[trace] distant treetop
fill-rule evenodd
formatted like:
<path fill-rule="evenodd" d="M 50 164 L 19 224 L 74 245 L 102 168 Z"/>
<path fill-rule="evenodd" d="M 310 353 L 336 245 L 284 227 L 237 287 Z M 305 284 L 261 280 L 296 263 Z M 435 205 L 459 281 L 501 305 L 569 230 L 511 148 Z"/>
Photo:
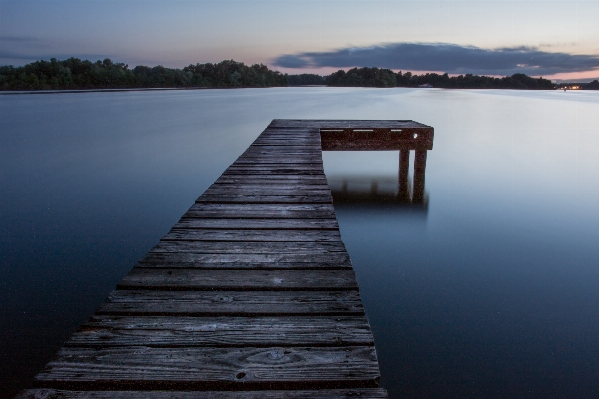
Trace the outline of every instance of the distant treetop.
<path fill-rule="evenodd" d="M 331 86 L 372 87 L 415 87 L 428 85 L 439 88 L 486 89 L 536 89 L 551 90 L 555 89 L 555 85 L 549 80 L 541 78 L 533 78 L 523 74 L 516 74 L 506 77 L 498 78 L 468 74 L 450 77 L 447 73 L 443 74 L 429 73 L 421 75 L 413 75 L 409 72 L 404 73 L 400 72 L 396 73 L 388 69 L 370 68 L 353 68 L 346 72 L 341 70 L 326 77 L 326 85 Z"/>
<path fill-rule="evenodd" d="M 39 61 L 20 67 L 4 66 L 0 68 L 0 90 L 45 90 L 90 89 L 139 88 L 174 88 L 197 87 L 260 87 L 287 86 L 287 77 L 279 72 L 270 70 L 265 65 L 257 64 L 250 66 L 231 60 L 223 61 L 217 64 L 198 64 L 179 69 L 168 68 L 161 66 L 152 67 L 140 66 L 130 69 L 128 65 L 121 63 L 115 63 L 109 59 L 94 62 L 72 58 L 62 61 L 53 58 L 49 61 Z"/>
<path fill-rule="evenodd" d="M 192 88 L 197 87 L 218 88 L 295 86 L 318 85 L 353 87 L 424 87 L 478 89 L 537 89 L 548 90 L 555 89 L 556 85 L 549 80 L 520 74 L 499 78 L 469 74 L 450 77 L 447 73 L 443 74 L 429 73 L 415 76 L 410 72 L 403 73 L 381 68 L 354 68 L 347 71 L 340 70 L 327 76 L 312 74 L 303 74 L 289 75 L 274 71 L 262 64 L 247 65 L 233 60 L 227 60 L 214 64 L 209 63 L 190 65 L 181 69 L 161 67 L 136 66 L 132 70 L 125 63 L 115 63 L 109 59 L 94 62 L 72 58 L 62 61 L 53 58 L 49 61 L 37 61 L 21 67 L 5 66 L 0 67 L 0 90 L 64 90 L 87 89 L 152 88 Z M 588 83 L 582 88 L 599 89 L 599 81 Z"/>

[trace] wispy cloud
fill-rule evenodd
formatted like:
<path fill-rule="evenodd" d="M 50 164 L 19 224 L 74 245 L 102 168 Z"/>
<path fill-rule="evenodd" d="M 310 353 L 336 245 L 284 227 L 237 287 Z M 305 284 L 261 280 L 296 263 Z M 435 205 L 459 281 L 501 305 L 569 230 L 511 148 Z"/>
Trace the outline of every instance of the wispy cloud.
<path fill-rule="evenodd" d="M 121 58 L 117 57 L 112 57 L 105 54 L 83 53 L 70 54 L 68 53 L 51 54 L 35 53 L 26 53 L 6 51 L 0 50 L 0 66 L 7 65 L 20 66 L 29 63 L 41 60 L 49 61 L 51 58 L 55 58 L 59 60 L 63 60 L 74 57 L 84 60 L 89 60 L 93 62 L 107 58 L 111 58 L 116 62 L 121 62 Z"/>
<path fill-rule="evenodd" d="M 51 47 L 47 41 L 33 36 L 13 35 L 0 35 L 0 65 L 11 63 L 21 64 L 28 61 L 32 61 L 43 58 L 43 54 L 49 52 Z"/>
<path fill-rule="evenodd" d="M 552 75 L 558 73 L 587 71 L 599 68 L 599 55 L 578 55 L 547 52 L 531 47 L 517 47 L 490 49 L 443 43 L 395 43 L 370 47 L 348 48 L 327 52 L 312 52 L 282 55 L 274 60 L 274 65 L 287 68 L 334 67 L 338 68 L 357 67 L 379 67 L 397 70 L 440 71 L 455 74 L 466 74 L 511 75 L 515 73 L 523 73 L 531 75 Z"/>
<path fill-rule="evenodd" d="M 22 43 L 38 43 L 42 42 L 42 40 L 38 38 L 30 36 L 25 36 L 3 35 L 5 36 L 0 36 L 0 42 Z"/>

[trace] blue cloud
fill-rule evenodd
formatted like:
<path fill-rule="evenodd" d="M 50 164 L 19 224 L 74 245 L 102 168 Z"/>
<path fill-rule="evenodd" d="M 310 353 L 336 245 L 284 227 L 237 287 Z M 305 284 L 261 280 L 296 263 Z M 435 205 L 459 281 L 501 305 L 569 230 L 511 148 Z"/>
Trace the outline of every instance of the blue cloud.
<path fill-rule="evenodd" d="M 41 40 L 37 38 L 31 36 L 27 36 L 3 35 L 5 36 L 0 36 L 0 42 L 4 42 L 23 43 L 34 43 L 41 42 Z"/>
<path fill-rule="evenodd" d="M 599 68 L 599 55 L 577 55 L 545 52 L 531 47 L 520 47 L 489 49 L 443 43 L 426 44 L 422 43 L 396 43 L 365 48 L 349 48 L 326 52 L 312 52 L 283 55 L 274 60 L 274 65 L 289 68 L 324 67 L 377 67 L 398 70 L 420 70 L 441 71 L 454 74 L 466 74 L 511 75 L 515 73 L 523 73 L 531 75 L 548 75 L 565 72 L 581 72 Z"/>

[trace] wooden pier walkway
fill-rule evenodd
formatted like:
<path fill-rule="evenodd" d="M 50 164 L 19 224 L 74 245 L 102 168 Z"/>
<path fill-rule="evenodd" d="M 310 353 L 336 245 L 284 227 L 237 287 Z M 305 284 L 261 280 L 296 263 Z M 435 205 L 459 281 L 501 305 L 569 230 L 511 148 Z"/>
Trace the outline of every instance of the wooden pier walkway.
<path fill-rule="evenodd" d="M 380 376 L 373 338 L 363 307 L 349 256 L 342 241 L 322 163 L 322 150 L 391 149 L 424 151 L 432 148 L 433 128 L 410 121 L 338 121 L 274 120 L 255 141 L 190 208 L 181 219 L 118 285 L 96 312 L 67 342 L 57 355 L 35 379 L 35 388 L 22 392 L 18 398 L 202 398 L 386 398 L 386 391 L 378 387 Z"/>

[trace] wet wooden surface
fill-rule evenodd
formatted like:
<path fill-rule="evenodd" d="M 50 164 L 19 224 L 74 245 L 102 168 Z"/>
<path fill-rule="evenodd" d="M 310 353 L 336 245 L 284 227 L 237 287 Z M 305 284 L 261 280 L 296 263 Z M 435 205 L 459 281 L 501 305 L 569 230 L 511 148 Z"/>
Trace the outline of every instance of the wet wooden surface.
<path fill-rule="evenodd" d="M 380 375 L 372 334 L 364 312 L 351 262 L 342 241 L 322 163 L 321 128 L 328 148 L 342 148 L 344 135 L 355 141 L 346 147 L 356 147 L 355 137 L 375 141 L 382 137 L 394 146 L 406 147 L 416 131 L 421 139 L 413 144 L 423 149 L 432 138 L 432 128 L 409 121 L 319 121 L 275 120 L 255 141 L 190 208 L 181 219 L 117 286 L 97 311 L 67 342 L 58 354 L 35 379 L 35 388 L 21 393 L 20 398 L 208 398 L 386 398 L 386 392 L 378 387 Z"/>

